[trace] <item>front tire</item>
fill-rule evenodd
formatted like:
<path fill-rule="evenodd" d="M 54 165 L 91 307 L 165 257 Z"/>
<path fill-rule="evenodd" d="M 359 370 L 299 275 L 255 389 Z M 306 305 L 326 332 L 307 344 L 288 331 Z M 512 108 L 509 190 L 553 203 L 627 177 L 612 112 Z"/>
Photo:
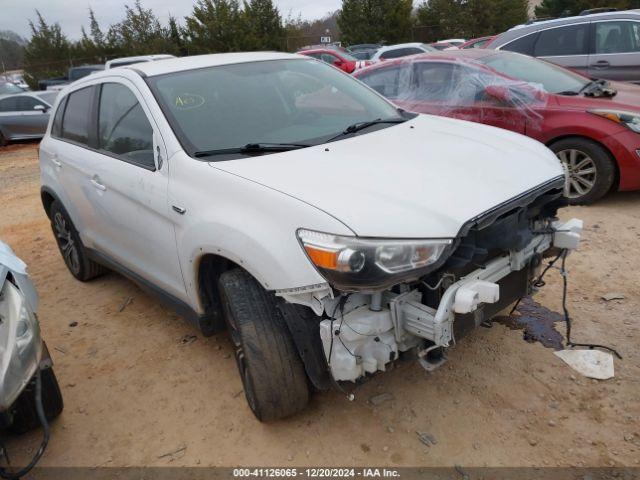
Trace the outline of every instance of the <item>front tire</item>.
<path fill-rule="evenodd" d="M 54 201 L 50 208 L 50 212 L 51 225 L 59 250 L 68 269 L 73 276 L 78 280 L 85 282 L 90 280 L 106 272 L 106 268 L 90 259 L 76 229 L 64 208 L 58 201 Z"/>
<path fill-rule="evenodd" d="M 6 139 L 0 130 L 0 147 L 3 147 L 7 145 L 8 143 Z"/>
<path fill-rule="evenodd" d="M 262 421 L 269 421 L 291 416 L 301 411 L 307 406 L 309 399 L 309 387 L 303 364 L 298 354 L 285 322 L 277 308 L 275 295 L 267 291 L 252 277 L 240 268 L 224 272 L 219 278 L 219 289 L 227 323 L 235 349 L 236 360 L 242 380 L 247 401 L 255 416 Z"/>
<path fill-rule="evenodd" d="M 37 412 L 35 396 L 35 385 L 32 381 L 20 395 L 11 408 L 13 420 L 9 428 L 12 433 L 21 434 L 40 426 L 40 421 Z M 48 368 L 41 371 L 42 403 L 46 419 L 50 421 L 58 417 L 64 408 L 63 400 L 57 379 L 52 368 Z"/>
<path fill-rule="evenodd" d="M 560 140 L 550 145 L 550 149 L 554 152 L 560 161 L 567 167 L 569 175 L 569 203 L 579 205 L 586 205 L 597 201 L 610 191 L 615 179 L 616 168 L 613 160 L 607 151 L 599 144 L 584 138 L 573 137 Z"/>

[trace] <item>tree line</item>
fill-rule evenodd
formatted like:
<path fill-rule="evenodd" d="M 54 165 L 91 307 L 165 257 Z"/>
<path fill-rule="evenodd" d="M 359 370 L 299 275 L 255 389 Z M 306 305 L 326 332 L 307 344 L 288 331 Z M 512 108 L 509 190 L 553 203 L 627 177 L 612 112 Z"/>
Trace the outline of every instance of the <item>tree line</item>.
<path fill-rule="evenodd" d="M 528 0 L 423 0 L 415 6 L 414 0 L 342 0 L 341 10 L 315 21 L 304 21 L 300 18 L 284 18 L 271 0 L 197 0 L 190 14 L 182 19 L 170 18 L 164 25 L 151 9 L 145 8 L 140 0 L 136 0 L 132 5 L 124 5 L 124 19 L 105 28 L 100 25 L 93 11 L 89 9 L 88 28 L 82 28 L 81 39 L 73 41 L 68 38 L 57 23 L 50 23 L 37 11 L 35 21 L 30 21 L 31 37 L 23 48 L 18 38 L 0 32 L 0 58 L 14 67 L 22 63 L 28 84 L 36 86 L 38 79 L 65 75 L 69 66 L 90 63 L 101 63 L 110 58 L 158 53 L 167 53 L 179 56 L 208 53 L 265 50 L 293 51 L 309 43 L 316 43 L 328 28 L 334 39 L 340 39 L 344 45 L 363 43 L 399 43 L 409 41 L 434 41 L 447 37 L 469 38 L 499 33 L 528 19 Z M 584 9 L 607 5 L 623 9 L 640 6 L 640 0 L 544 0 L 535 10 L 537 16 L 555 16 L 576 14 Z"/>

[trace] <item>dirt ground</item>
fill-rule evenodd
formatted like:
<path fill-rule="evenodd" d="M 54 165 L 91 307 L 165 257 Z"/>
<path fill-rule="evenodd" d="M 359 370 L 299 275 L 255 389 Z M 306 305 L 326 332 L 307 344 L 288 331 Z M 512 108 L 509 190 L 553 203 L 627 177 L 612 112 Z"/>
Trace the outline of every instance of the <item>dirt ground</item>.
<path fill-rule="evenodd" d="M 63 264 L 39 199 L 39 176 L 36 144 L 22 144 L 0 149 L 0 235 L 28 265 L 40 295 L 39 317 L 64 395 L 65 411 L 53 425 L 51 440 L 41 466 L 229 466 L 240 465 L 445 466 L 640 466 L 640 320 L 640 193 L 616 193 L 593 206 L 564 209 L 562 218 L 583 217 L 586 229 L 580 250 L 569 258 L 569 306 L 574 318 L 574 340 L 611 344 L 625 357 L 615 361 L 616 378 L 606 381 L 589 380 L 572 371 L 545 346 L 523 342 L 523 332 L 504 327 L 480 328 L 448 351 L 448 364 L 429 375 L 415 363 L 404 363 L 358 388 L 353 403 L 337 392 L 316 394 L 307 412 L 288 420 L 266 425 L 256 421 L 245 403 L 230 344 L 225 335 L 205 338 L 126 279 L 113 273 L 85 285 L 73 279 Z M 7 440 L 7 445 L 15 460 L 29 457 L 40 440 L 40 431 Z M 556 310 L 560 308 L 560 281 L 555 271 L 536 300 Z M 376 407 L 367 400 L 384 392 L 394 396 Z M 623 292 L 625 299 L 606 302 L 600 297 L 609 292 Z M 415 432 L 431 434 L 438 443 L 426 447 Z"/>

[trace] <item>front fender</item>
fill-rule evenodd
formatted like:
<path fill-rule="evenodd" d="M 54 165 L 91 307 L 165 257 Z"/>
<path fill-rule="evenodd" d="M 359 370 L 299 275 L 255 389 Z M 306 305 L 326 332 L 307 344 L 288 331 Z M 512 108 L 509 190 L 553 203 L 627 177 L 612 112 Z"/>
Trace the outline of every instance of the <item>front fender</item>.
<path fill-rule="evenodd" d="M 186 209 L 186 213 L 176 223 L 176 243 L 187 291 L 197 312 L 203 312 L 203 306 L 198 293 L 198 270 L 201 258 L 207 254 L 214 254 L 228 259 L 245 269 L 268 290 L 285 290 L 327 283 L 308 259 L 296 236 L 297 229 L 304 228 L 344 235 L 354 235 L 352 231 L 341 222 L 324 212 L 310 205 L 276 190 L 200 162 L 183 154 L 174 156 L 170 161 L 173 174 L 170 183 L 170 197 Z"/>

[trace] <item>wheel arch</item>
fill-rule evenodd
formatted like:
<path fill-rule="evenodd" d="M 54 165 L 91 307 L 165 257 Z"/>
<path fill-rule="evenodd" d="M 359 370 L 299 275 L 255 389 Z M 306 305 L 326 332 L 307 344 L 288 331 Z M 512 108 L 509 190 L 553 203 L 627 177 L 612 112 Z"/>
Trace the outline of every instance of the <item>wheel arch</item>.
<path fill-rule="evenodd" d="M 571 138 L 575 138 L 590 141 L 596 144 L 602 148 L 607 154 L 611 160 L 613 164 L 615 172 L 614 180 L 612 184 L 611 190 L 616 190 L 619 188 L 620 178 L 620 169 L 617 161 L 615 157 L 609 148 L 603 143 L 597 139 L 586 135 L 574 134 L 563 134 L 555 137 L 545 142 L 546 146 L 551 149 L 551 147 L 554 143 Z"/>
<path fill-rule="evenodd" d="M 50 214 L 51 206 L 54 202 L 54 201 L 58 201 L 64 208 L 64 205 L 60 199 L 50 188 L 46 187 L 41 187 L 41 199 L 43 207 L 48 218 L 50 218 Z"/>

